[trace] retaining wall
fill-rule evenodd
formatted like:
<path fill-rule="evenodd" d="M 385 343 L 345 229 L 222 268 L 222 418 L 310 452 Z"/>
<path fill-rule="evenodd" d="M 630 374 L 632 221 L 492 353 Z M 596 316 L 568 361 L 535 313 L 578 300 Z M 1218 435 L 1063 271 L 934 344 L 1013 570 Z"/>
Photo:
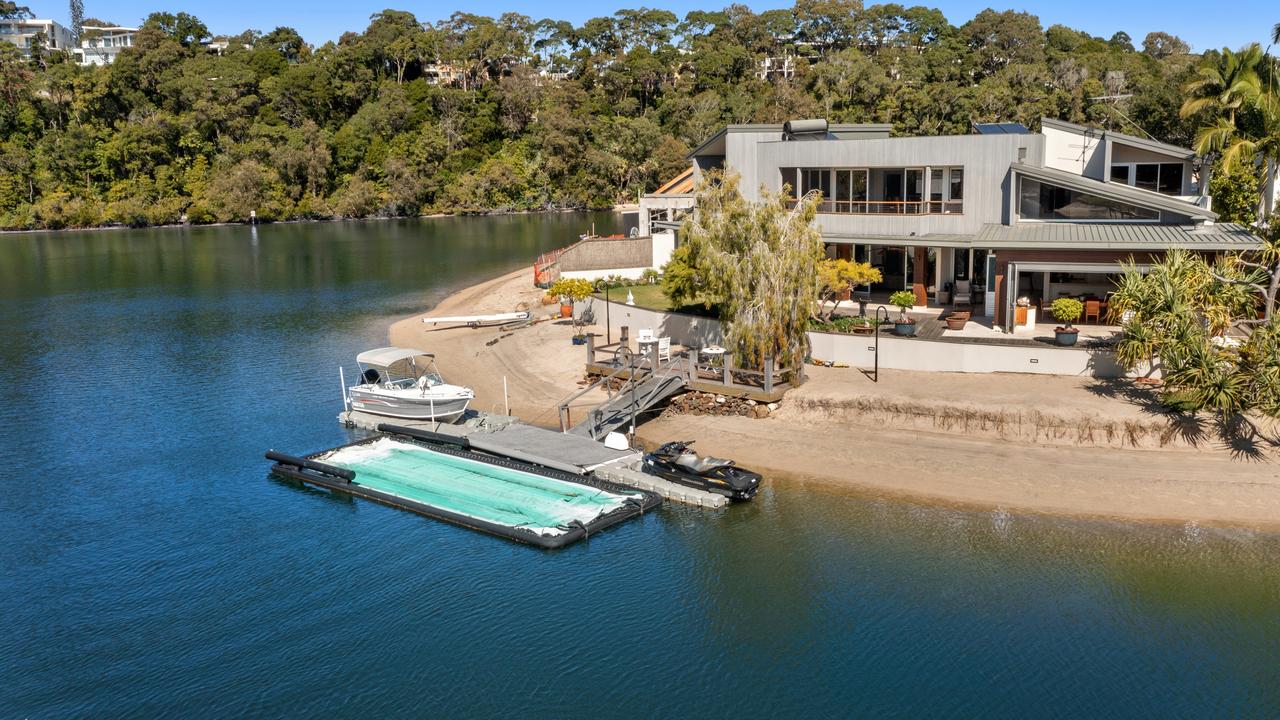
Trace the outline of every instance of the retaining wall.
<path fill-rule="evenodd" d="M 582 271 L 605 270 L 616 268 L 643 268 L 651 266 L 653 254 L 653 239 L 649 237 L 635 238 L 592 238 L 584 240 L 566 249 L 559 258 L 559 264 L 562 275 Z"/>
<path fill-rule="evenodd" d="M 1062 348 L 1039 343 L 1029 343 L 1024 346 L 934 341 L 881 335 L 879 366 L 888 369 L 977 373 L 1009 372 L 1106 378 L 1127 376 L 1109 351 L 1083 348 Z M 598 328 L 603 328 L 607 319 L 614 341 L 618 338 L 621 326 L 628 325 L 632 338 L 640 328 L 651 328 L 656 336 L 670 337 L 673 343 L 693 348 L 723 344 L 723 334 L 719 320 L 629 306 L 622 302 L 594 298 L 588 303 L 580 303 L 577 308 L 591 307 Z M 875 338 L 871 336 L 816 332 L 809 332 L 812 358 L 860 368 L 872 368 L 875 362 Z"/>

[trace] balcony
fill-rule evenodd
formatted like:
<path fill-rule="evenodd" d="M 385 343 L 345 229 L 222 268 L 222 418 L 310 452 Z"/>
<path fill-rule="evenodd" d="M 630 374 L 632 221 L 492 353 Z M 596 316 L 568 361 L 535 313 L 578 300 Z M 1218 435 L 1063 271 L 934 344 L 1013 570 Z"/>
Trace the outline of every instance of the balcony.
<path fill-rule="evenodd" d="M 821 214 L 872 215 L 912 215 L 961 214 L 963 210 L 963 200 L 914 200 L 910 201 L 890 200 L 823 200 L 818 204 L 817 212 Z M 792 210 L 799 202 L 793 199 L 788 201 L 787 207 Z"/>
<path fill-rule="evenodd" d="M 823 214 L 854 215 L 900 215 L 911 216 L 934 215 L 957 215 L 963 213 L 964 168 L 959 166 L 918 167 L 846 168 L 781 168 L 782 183 L 792 188 L 797 199 L 811 192 L 819 192 L 823 196 L 817 211 Z M 791 200 L 790 204 L 793 208 L 797 200 Z"/>

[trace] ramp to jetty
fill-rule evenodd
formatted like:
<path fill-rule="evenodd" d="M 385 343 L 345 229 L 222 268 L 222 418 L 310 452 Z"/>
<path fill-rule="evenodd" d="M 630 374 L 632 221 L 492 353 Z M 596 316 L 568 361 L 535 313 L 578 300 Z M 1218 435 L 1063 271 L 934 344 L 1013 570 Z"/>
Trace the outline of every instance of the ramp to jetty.
<path fill-rule="evenodd" d="M 662 402 L 687 388 L 686 378 L 678 373 L 653 377 L 634 377 L 603 404 L 588 413 L 587 417 L 569 430 L 568 434 L 590 438 L 601 438 L 627 424 L 635 417 L 655 407 Z"/>

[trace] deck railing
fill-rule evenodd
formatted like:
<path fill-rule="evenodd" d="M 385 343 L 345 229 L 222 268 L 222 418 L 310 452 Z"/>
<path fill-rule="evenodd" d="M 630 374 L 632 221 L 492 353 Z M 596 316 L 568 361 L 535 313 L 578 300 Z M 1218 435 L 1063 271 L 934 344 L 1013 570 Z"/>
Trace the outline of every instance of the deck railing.
<path fill-rule="evenodd" d="M 767 394 L 794 384 L 794 374 L 789 368 L 778 367 L 772 358 L 766 358 L 764 369 L 741 368 L 734 365 L 732 353 L 726 350 L 717 362 L 711 362 L 700 359 L 697 349 L 688 348 L 671 354 L 670 360 L 664 363 L 659 360 L 657 346 L 653 345 L 649 350 L 640 366 L 646 372 L 654 368 L 663 369 L 678 366 L 688 380 L 703 385 L 718 385 L 728 389 L 741 390 L 761 390 Z M 595 345 L 596 335 L 586 335 L 587 365 L 611 367 L 616 366 L 619 348 L 628 347 L 625 341 L 604 345 Z"/>
<path fill-rule="evenodd" d="M 817 212 L 825 214 L 882 215 L 920 215 L 943 214 L 963 214 L 963 200 L 946 201 L 932 200 L 893 201 L 885 200 L 823 200 L 818 204 Z M 794 208 L 798 202 L 797 200 L 788 200 L 788 208 Z"/>

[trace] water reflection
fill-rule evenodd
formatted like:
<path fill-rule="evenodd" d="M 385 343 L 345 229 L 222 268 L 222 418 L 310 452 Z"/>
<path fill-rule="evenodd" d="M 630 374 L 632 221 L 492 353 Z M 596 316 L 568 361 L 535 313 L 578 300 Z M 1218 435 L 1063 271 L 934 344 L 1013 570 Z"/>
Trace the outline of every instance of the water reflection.
<path fill-rule="evenodd" d="M 815 484 L 774 482 L 753 503 L 716 513 L 671 506 L 559 553 L 543 553 L 393 509 L 263 478 L 267 446 L 307 453 L 353 439 L 333 421 L 340 406 L 334 367 L 385 338 L 388 319 L 415 311 L 451 288 L 516 267 L 613 216 L 579 215 L 256 227 L 203 228 L 11 236 L 0 245 L 0 437 L 2 452 L 0 610 L 12 632 L 0 634 L 0 716 L 135 714 L 230 714 L 360 715 L 593 715 L 788 716 L 803 713 L 924 716 L 1266 716 L 1280 705 L 1280 538 L 1267 534 L 1049 518 L 1002 511 L 975 512 L 893 501 Z"/>

